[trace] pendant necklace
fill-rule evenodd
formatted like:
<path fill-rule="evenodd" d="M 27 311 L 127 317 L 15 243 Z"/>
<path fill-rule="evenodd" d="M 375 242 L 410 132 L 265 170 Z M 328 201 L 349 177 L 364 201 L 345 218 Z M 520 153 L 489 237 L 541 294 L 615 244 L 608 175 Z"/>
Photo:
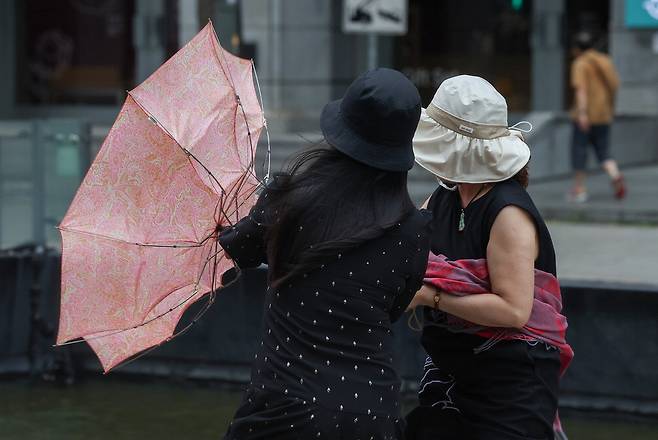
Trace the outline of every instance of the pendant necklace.
<path fill-rule="evenodd" d="M 463 232 L 465 228 L 465 210 L 480 194 L 485 187 L 487 185 L 483 183 L 478 191 L 464 207 L 462 207 L 460 212 L 458 226 L 458 230 L 459 232 Z"/>

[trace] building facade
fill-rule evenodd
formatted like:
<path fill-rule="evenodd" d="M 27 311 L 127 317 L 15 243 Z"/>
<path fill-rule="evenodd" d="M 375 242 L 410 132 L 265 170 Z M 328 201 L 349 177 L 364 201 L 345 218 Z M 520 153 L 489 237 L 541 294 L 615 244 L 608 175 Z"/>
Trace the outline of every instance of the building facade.
<path fill-rule="evenodd" d="M 532 155 L 544 167 L 533 175 L 555 175 L 568 171 L 568 122 L 564 116 L 571 100 L 568 78 L 570 37 L 579 29 L 587 29 L 597 34 L 599 47 L 610 52 L 622 76 L 616 111 L 624 118 L 643 117 L 642 121 L 631 120 L 635 138 L 644 140 L 628 145 L 630 137 L 612 133 L 630 163 L 657 160 L 655 119 L 658 115 L 658 20 L 647 11 L 658 13 L 658 0 L 407 0 L 407 34 L 398 36 L 380 35 L 375 38 L 343 32 L 343 0 L 64 0 L 53 2 L 38 0 L 0 0 L 0 243 L 0 248 L 31 242 L 48 243 L 57 242 L 57 225 L 129 90 L 142 81 L 212 18 L 223 46 L 234 53 L 255 59 L 271 134 L 282 139 L 276 149 L 285 153 L 286 133 L 317 132 L 320 112 L 325 103 L 341 96 L 351 80 L 372 63 L 401 70 L 418 86 L 425 105 L 443 79 L 460 73 L 484 76 L 506 96 L 513 119 L 561 120 L 560 125 L 540 133 L 552 133 L 532 142 L 540 147 Z"/>
<path fill-rule="evenodd" d="M 342 32 L 342 0 L 65 0 L 57 3 L 38 0 L 0 0 L 0 46 L 3 62 L 0 66 L 0 118 L 68 116 L 89 118 L 99 122 L 110 122 L 126 92 L 141 81 L 212 18 L 223 45 L 234 53 L 255 58 L 274 132 L 313 129 L 321 105 L 341 95 L 349 81 L 368 67 L 368 37 Z M 568 41 L 577 29 L 592 29 L 599 37 L 600 47 L 611 52 L 621 73 L 622 83 L 619 99 L 620 113 L 658 113 L 658 99 L 654 85 L 658 78 L 658 24 L 639 27 L 626 23 L 626 11 L 650 3 L 654 0 L 489 0 L 456 0 L 452 1 L 408 0 L 408 31 L 405 36 L 377 36 L 377 64 L 402 70 L 418 85 L 425 102 L 444 78 L 461 73 L 479 74 L 490 80 L 507 97 L 511 111 L 521 113 L 535 110 L 562 111 L 568 106 Z"/>

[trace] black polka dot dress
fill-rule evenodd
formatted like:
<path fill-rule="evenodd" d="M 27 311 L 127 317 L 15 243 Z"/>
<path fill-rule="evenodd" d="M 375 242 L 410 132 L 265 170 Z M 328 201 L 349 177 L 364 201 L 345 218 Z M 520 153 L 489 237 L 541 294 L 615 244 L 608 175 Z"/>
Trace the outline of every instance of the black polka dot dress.
<path fill-rule="evenodd" d="M 315 270 L 293 279 L 276 289 L 267 289 L 264 316 L 264 332 L 253 362 L 251 380 L 244 398 L 224 439 L 292 439 L 301 438 L 350 439 L 400 439 L 404 429 L 400 414 L 399 391 L 400 381 L 394 366 L 393 339 L 391 323 L 399 318 L 421 285 L 429 252 L 431 214 L 426 211 L 415 211 L 383 235 L 348 252 L 340 253 Z M 221 234 L 220 243 L 239 267 L 253 267 L 266 262 L 263 225 L 258 222 L 259 213 L 252 210 L 252 214 Z"/>

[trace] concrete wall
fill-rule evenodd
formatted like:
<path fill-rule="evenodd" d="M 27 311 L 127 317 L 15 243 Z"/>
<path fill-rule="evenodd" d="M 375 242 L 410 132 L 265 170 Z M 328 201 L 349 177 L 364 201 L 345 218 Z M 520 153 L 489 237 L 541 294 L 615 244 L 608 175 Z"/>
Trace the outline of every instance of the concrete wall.
<path fill-rule="evenodd" d="M 658 54 L 652 50 L 652 40 L 658 32 L 658 29 L 626 29 L 624 22 L 624 0 L 611 0 L 610 46 L 612 56 L 620 74 L 621 84 L 617 100 L 617 113 L 625 114 L 658 115 Z"/>
<path fill-rule="evenodd" d="M 247 0 L 242 2 L 242 20 L 243 42 L 256 45 L 255 61 L 268 117 L 274 131 L 279 131 L 277 124 L 281 124 L 284 130 L 291 120 L 309 118 L 317 115 L 317 109 L 331 98 L 332 62 L 331 46 L 332 36 L 331 22 L 332 16 L 331 3 L 320 0 L 295 0 L 291 1 L 273 0 L 267 2 L 259 0 Z"/>
<path fill-rule="evenodd" d="M 658 289 L 641 286 L 608 285 L 588 283 L 563 286 L 564 311 L 569 320 L 568 340 L 575 352 L 574 361 L 561 382 L 561 403 L 567 407 L 598 409 L 614 409 L 647 414 L 658 414 L 658 375 L 655 367 L 658 363 L 658 345 L 653 342 L 658 336 L 658 327 L 655 322 L 655 312 L 658 308 Z"/>
<path fill-rule="evenodd" d="M 135 15 L 133 19 L 134 44 L 135 54 L 135 84 L 139 84 L 149 76 L 161 65 L 166 56 L 161 35 L 159 35 L 158 31 L 165 9 L 164 0 L 137 0 L 135 4 Z M 189 8 L 181 8 L 185 10 Z"/>
<path fill-rule="evenodd" d="M 534 0 L 532 11 L 532 23 L 533 29 L 530 43 L 532 51 L 532 76 L 531 80 L 532 88 L 531 105 L 533 111 L 561 111 L 564 107 L 563 99 L 564 77 L 564 49 L 563 44 L 564 0 L 554 0 L 550 1 Z"/>
<path fill-rule="evenodd" d="M 655 312 L 658 308 L 658 288 L 644 286 L 571 283 L 563 286 L 564 312 L 569 320 L 568 339 L 577 354 L 562 383 L 562 404 L 569 407 L 614 410 L 658 414 L 658 347 L 654 342 L 658 337 L 658 328 L 655 324 Z M 59 256 L 53 252 L 36 259 L 32 253 L 28 251 L 0 257 L 0 374 L 23 374 L 31 370 L 58 368 L 100 375 L 100 365 L 88 346 L 81 344 L 53 349 L 59 302 Z M 249 379 L 249 369 L 260 338 L 265 270 L 250 270 L 238 282 L 220 292 L 214 305 L 189 332 L 130 364 L 118 369 L 113 374 L 141 374 L 230 381 L 244 383 Z M 425 355 L 419 344 L 419 334 L 410 330 L 404 318 L 395 324 L 395 345 L 397 365 L 405 384 L 403 391 L 413 391 L 417 386 Z M 189 320 L 199 308 L 196 304 L 185 313 Z"/>
<path fill-rule="evenodd" d="M 91 153 L 90 148 L 92 139 L 88 130 L 89 126 L 78 119 L 33 119 L 0 121 L 0 249 L 30 243 L 47 243 L 52 246 L 59 247 L 59 233 L 55 228 L 64 215 L 90 163 Z"/>

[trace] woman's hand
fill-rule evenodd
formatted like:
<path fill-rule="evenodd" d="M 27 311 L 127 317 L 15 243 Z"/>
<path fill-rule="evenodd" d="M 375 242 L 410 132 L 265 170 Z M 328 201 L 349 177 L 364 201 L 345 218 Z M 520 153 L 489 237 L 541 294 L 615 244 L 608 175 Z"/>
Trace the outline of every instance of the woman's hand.
<path fill-rule="evenodd" d="M 423 284 L 421 288 L 417 292 L 408 306 L 406 310 L 408 311 L 413 310 L 419 306 L 423 306 L 434 307 L 434 297 L 438 290 L 427 284 Z"/>

